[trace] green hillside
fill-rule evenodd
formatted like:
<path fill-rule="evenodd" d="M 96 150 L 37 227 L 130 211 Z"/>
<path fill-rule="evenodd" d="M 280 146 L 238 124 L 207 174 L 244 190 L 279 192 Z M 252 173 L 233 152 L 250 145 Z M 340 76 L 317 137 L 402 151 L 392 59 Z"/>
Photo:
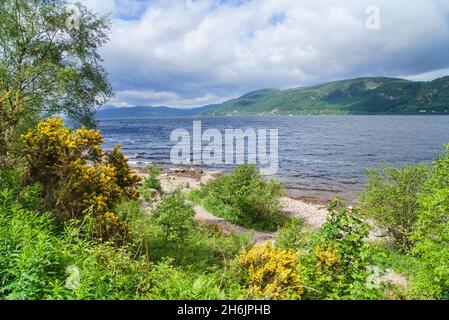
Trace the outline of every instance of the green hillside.
<path fill-rule="evenodd" d="M 247 94 L 239 98 L 231 100 L 211 110 L 202 111 L 202 115 L 244 115 L 248 114 L 275 115 L 329 114 L 449 114 L 449 76 L 427 82 L 415 82 L 402 79 L 380 77 L 360 78 L 333 82 L 308 88 L 298 88 L 285 90 L 269 89 L 258 90 Z"/>

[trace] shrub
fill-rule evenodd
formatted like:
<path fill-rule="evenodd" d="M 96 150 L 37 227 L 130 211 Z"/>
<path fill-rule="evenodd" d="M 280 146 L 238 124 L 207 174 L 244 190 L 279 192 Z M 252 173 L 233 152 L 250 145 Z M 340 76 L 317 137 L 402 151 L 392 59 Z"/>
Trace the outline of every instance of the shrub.
<path fill-rule="evenodd" d="M 26 209 L 37 210 L 42 209 L 42 201 L 40 197 L 42 193 L 42 187 L 40 184 L 24 185 L 22 183 L 22 170 L 20 167 L 13 170 L 8 170 L 0 171 L 0 190 L 8 190 L 8 193 L 11 193 L 11 196 L 19 201 L 22 207 Z"/>
<path fill-rule="evenodd" d="M 115 172 L 116 184 L 120 188 L 122 193 L 129 199 L 136 199 L 140 196 L 136 186 L 140 183 L 140 177 L 132 172 L 131 168 L 129 167 L 127 158 L 123 154 L 120 150 L 120 145 L 116 145 L 113 150 L 105 154 L 105 163 L 113 167 Z"/>
<path fill-rule="evenodd" d="M 56 240 L 52 235 L 51 219 L 49 214 L 38 214 L 24 209 L 12 200 L 12 192 L 4 188 L 1 193 L 0 222 L 0 299 L 38 299 L 45 295 L 49 285 L 49 279 L 52 275 L 64 272 L 57 262 L 62 252 L 61 248 Z"/>
<path fill-rule="evenodd" d="M 276 240 L 276 246 L 285 249 L 290 249 L 295 251 L 299 251 L 302 246 L 304 245 L 304 241 L 308 234 L 309 233 L 305 230 L 306 226 L 304 220 L 296 217 L 293 217 L 282 227 L 279 229 L 278 234 Z"/>
<path fill-rule="evenodd" d="M 147 169 L 148 176 L 144 179 L 142 187 L 145 189 L 152 189 L 156 190 L 160 192 L 162 191 L 161 184 L 159 178 L 160 173 L 161 175 L 161 169 L 156 165 L 150 165 Z"/>
<path fill-rule="evenodd" d="M 275 231 L 286 219 L 278 199 L 283 195 L 283 189 L 280 183 L 276 181 L 267 181 L 263 179 L 254 165 L 249 165 L 245 164 L 237 167 L 230 175 L 214 180 L 205 185 L 201 191 L 193 196 L 203 198 L 202 202 L 209 211 L 230 221 L 248 227 L 253 227 L 257 229 Z"/>
<path fill-rule="evenodd" d="M 354 208 L 347 210 L 343 202 L 338 198 L 336 198 L 326 207 L 329 212 L 326 222 L 322 227 L 320 231 L 321 240 L 325 243 L 333 243 L 336 249 L 341 251 L 343 261 L 353 267 L 358 267 L 357 263 L 363 260 L 363 254 L 366 247 L 365 240 L 368 236 L 369 232 L 369 226 L 362 218 L 359 211 Z"/>
<path fill-rule="evenodd" d="M 173 259 L 166 259 L 153 265 L 150 278 L 151 284 L 151 299 L 176 300 L 184 299 L 187 300 L 218 300 L 235 299 L 240 300 L 244 298 L 244 288 L 239 285 L 236 278 L 226 271 L 221 270 L 210 272 L 203 272 L 196 270 L 183 269 L 178 267 L 173 266 Z"/>
<path fill-rule="evenodd" d="M 182 242 L 186 239 L 193 227 L 195 212 L 192 207 L 185 203 L 185 199 L 179 191 L 166 197 L 158 205 L 154 214 L 154 218 L 157 224 L 161 225 L 165 233 L 165 240 L 176 242 Z"/>
<path fill-rule="evenodd" d="M 204 258 L 196 253 L 191 259 L 194 265 L 174 268 L 172 259 L 166 258 L 149 263 L 145 256 L 141 255 L 128 246 L 115 247 L 108 244 L 89 241 L 83 237 L 85 231 L 78 224 L 66 222 L 63 229 L 56 227 L 51 214 L 44 214 L 25 209 L 17 202 L 13 191 L 2 189 L 0 193 L 0 299 L 33 299 L 37 300 L 52 299 L 112 299 L 244 299 L 244 289 L 239 283 L 239 279 L 227 268 L 218 268 L 208 261 L 205 269 L 198 260 L 214 256 L 214 251 L 205 251 Z M 207 241 L 212 241 L 210 248 L 217 246 L 217 250 L 225 250 L 224 254 L 230 259 L 235 256 L 240 249 L 237 238 L 229 237 L 212 237 L 207 233 L 203 233 L 199 247 L 205 246 Z M 134 200 L 120 205 L 116 214 L 129 218 L 135 232 L 139 231 L 148 232 L 145 225 L 143 229 L 138 228 L 137 223 L 147 224 L 148 220 L 136 221 L 147 216 L 138 207 Z M 67 288 L 67 284 L 75 285 Z M 71 274 L 70 270 L 78 271 Z M 170 253 L 164 252 L 165 257 Z"/>
<path fill-rule="evenodd" d="M 316 236 L 314 248 L 301 261 L 302 270 L 308 290 L 306 296 L 310 299 L 346 299 L 369 298 L 371 293 L 366 286 L 369 250 L 364 240 L 368 235 L 369 227 L 360 217 L 359 212 L 355 209 L 348 210 L 338 197 L 328 207 L 329 215 L 326 222 Z"/>
<path fill-rule="evenodd" d="M 97 244 L 83 239 L 81 229 L 73 224 L 66 224 L 63 230 L 56 228 L 51 214 L 42 214 L 22 207 L 16 200 L 11 192 L 4 188 L 0 193 L 0 299 L 31 299 L 35 300 L 54 299 L 130 299 L 149 298 L 149 270 L 148 263 L 142 259 L 134 259 L 125 247 L 119 249 L 107 244 Z M 66 273 L 70 268 L 79 270 L 78 278 L 70 283 L 76 285 L 70 288 L 66 285 L 68 278 L 73 275 Z"/>
<path fill-rule="evenodd" d="M 419 197 L 423 190 L 423 187 L 428 171 L 425 165 L 410 166 L 400 169 L 384 166 L 380 172 L 373 169 L 367 171 L 369 179 L 365 191 L 360 194 L 360 199 L 363 211 L 368 217 L 373 219 L 386 233 L 393 242 L 395 248 L 403 252 L 407 252 L 413 244 L 411 237 L 418 215 L 420 208 Z"/>
<path fill-rule="evenodd" d="M 140 191 L 143 199 L 148 202 L 155 200 L 158 193 L 161 194 L 162 192 L 162 187 L 159 178 L 161 170 L 157 165 L 153 164 L 153 165 L 148 166 L 147 171 L 148 175 L 144 180 Z"/>
<path fill-rule="evenodd" d="M 39 183 L 43 188 L 43 198 L 46 208 L 54 212 L 59 222 L 66 221 L 74 218 L 82 220 L 88 213 L 97 221 L 95 233 L 97 237 L 103 240 L 111 240 L 118 243 L 124 243 L 129 232 L 129 226 L 114 214 L 114 207 L 123 197 L 134 198 L 138 196 L 136 189 L 141 178 L 131 173 L 125 157 L 121 153 L 118 146 L 111 152 L 106 154 L 101 150 L 102 136 L 98 131 L 83 128 L 73 131 L 64 127 L 62 119 L 56 118 L 40 122 L 36 129 L 30 131 L 22 137 L 26 145 L 23 152 L 27 163 L 26 182 L 31 183 Z"/>
<path fill-rule="evenodd" d="M 304 289 L 298 271 L 299 264 L 297 254 L 290 250 L 284 250 L 275 248 L 268 241 L 264 244 L 255 246 L 251 249 L 242 253 L 239 258 L 238 262 L 248 286 L 250 298 L 260 298 L 277 300 L 284 299 L 300 299 L 304 291 Z"/>
<path fill-rule="evenodd" d="M 417 292 L 418 296 L 423 296 L 426 298 L 449 298 L 449 188 L 449 145 L 445 146 L 446 154 L 443 156 L 439 156 L 432 165 L 432 169 L 428 180 L 425 185 L 425 191 L 420 200 L 421 209 L 419 213 L 413 238 L 416 242 L 412 252 L 428 272 L 420 277 L 421 287 Z"/>

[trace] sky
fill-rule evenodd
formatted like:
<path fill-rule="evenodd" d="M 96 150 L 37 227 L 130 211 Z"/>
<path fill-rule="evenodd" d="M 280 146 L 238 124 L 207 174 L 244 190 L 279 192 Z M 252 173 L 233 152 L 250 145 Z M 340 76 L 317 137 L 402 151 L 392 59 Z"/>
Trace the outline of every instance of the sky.
<path fill-rule="evenodd" d="M 449 74 L 449 0 L 220 0 L 81 0 L 92 11 L 111 16 L 110 42 L 100 50 L 116 95 L 110 104 L 119 107 L 139 105 L 166 106 L 188 108 L 223 102 L 251 91 L 266 88 L 282 89 L 319 84 L 335 80 L 365 76 L 388 76 L 427 81 Z"/>

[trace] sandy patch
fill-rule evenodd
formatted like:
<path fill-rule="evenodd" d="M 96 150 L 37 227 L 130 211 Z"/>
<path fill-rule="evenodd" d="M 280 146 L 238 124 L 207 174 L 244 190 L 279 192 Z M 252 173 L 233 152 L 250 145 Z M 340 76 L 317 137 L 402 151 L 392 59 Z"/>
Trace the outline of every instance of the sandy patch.
<path fill-rule="evenodd" d="M 324 205 L 310 204 L 300 200 L 293 199 L 288 197 L 281 198 L 281 204 L 283 207 L 285 212 L 292 216 L 298 217 L 302 219 L 309 225 L 312 230 L 317 230 L 325 223 L 328 212 Z"/>

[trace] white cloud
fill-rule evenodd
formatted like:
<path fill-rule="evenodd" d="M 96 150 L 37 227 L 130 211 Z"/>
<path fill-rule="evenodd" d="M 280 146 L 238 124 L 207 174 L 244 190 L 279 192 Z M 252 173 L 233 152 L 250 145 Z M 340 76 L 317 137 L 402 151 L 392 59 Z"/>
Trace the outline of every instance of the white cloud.
<path fill-rule="evenodd" d="M 183 98 L 174 92 L 168 91 L 140 90 L 125 90 L 123 91 L 117 91 L 116 96 L 112 102 L 111 100 L 111 105 L 122 107 L 128 107 L 137 105 L 142 106 L 152 105 L 153 106 L 175 106 L 183 108 L 202 106 L 219 102 L 224 102 L 232 97 L 219 97 L 213 94 L 208 93 L 203 96 L 198 96 L 191 98 Z"/>
<path fill-rule="evenodd" d="M 413 77 L 449 67 L 449 0 L 395 0 L 323 0 L 319 1 L 289 0 L 216 1 L 212 0 L 132 1 L 87 0 L 87 4 L 93 8 L 113 12 L 114 17 L 110 43 L 103 51 L 105 63 L 118 94 L 119 103 L 133 104 L 137 101 L 155 104 L 186 106 L 220 101 L 227 97 L 239 95 L 251 90 L 267 87 L 285 88 L 302 85 L 309 85 L 336 79 L 368 75 L 383 75 Z M 369 30 L 365 28 L 366 7 L 373 4 L 380 7 L 380 30 Z M 138 99 L 130 92 L 141 93 Z"/>
<path fill-rule="evenodd" d="M 429 72 L 421 73 L 422 74 L 410 75 L 403 76 L 401 77 L 412 81 L 428 81 L 449 75 L 449 68 L 445 69 L 442 69 Z"/>

